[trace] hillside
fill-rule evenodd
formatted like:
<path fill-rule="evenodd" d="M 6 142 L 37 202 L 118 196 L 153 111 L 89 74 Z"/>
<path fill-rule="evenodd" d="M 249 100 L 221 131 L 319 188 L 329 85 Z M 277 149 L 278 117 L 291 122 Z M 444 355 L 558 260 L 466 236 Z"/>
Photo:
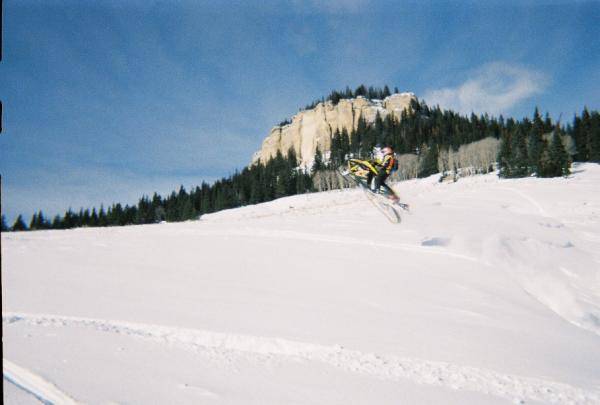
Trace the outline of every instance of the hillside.
<path fill-rule="evenodd" d="M 414 209 L 399 225 L 391 225 L 355 190 L 305 194 L 203 216 L 199 221 L 138 226 L 2 233 L 2 263 L 5 403 L 37 403 L 37 398 L 90 403 L 355 404 L 407 403 L 416 404 L 550 404 L 600 404 L 600 164 L 577 164 L 569 178 L 501 180 L 494 174 L 465 178 L 456 183 L 438 183 L 437 176 L 397 183 L 394 188 Z"/>

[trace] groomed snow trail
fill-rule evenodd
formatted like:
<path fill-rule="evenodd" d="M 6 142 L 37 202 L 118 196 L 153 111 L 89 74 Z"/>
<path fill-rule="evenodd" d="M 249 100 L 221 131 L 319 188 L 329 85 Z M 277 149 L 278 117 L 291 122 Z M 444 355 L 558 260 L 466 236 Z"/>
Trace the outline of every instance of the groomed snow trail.
<path fill-rule="evenodd" d="M 47 404 L 74 405 L 78 403 L 75 400 L 55 386 L 55 385 L 32 372 L 31 371 L 19 366 L 4 358 L 3 361 L 3 375 L 5 379 L 34 396 L 44 403 Z"/>
<path fill-rule="evenodd" d="M 370 353 L 347 349 L 338 345 L 328 346 L 278 338 L 222 333 L 209 331 L 99 319 L 42 314 L 34 314 L 3 312 L 3 322 L 9 324 L 24 322 L 31 325 L 50 327 L 82 327 L 149 340 L 163 344 L 171 345 L 219 358 L 230 358 L 237 353 L 268 357 L 273 356 L 323 362 L 346 371 L 389 380 L 405 379 L 416 383 L 477 392 L 501 397 L 518 402 L 530 400 L 551 404 L 600 404 L 600 392 L 587 390 L 558 382 L 500 373 L 485 369 L 454 364 Z M 46 402 L 71 404 L 75 401 L 41 378 L 5 360 L 3 376 Z"/>

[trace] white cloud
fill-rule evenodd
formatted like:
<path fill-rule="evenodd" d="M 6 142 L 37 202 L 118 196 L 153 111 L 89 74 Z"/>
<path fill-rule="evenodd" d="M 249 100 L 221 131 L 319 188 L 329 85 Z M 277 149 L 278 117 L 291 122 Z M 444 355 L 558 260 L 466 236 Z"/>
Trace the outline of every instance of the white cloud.
<path fill-rule="evenodd" d="M 544 91 L 548 84 L 547 76 L 540 72 L 501 62 L 494 62 L 483 66 L 475 72 L 473 76 L 457 87 L 449 87 L 426 91 L 424 98 L 429 105 L 439 104 L 442 108 L 448 108 L 464 114 L 474 113 L 489 113 L 495 115 L 506 113 L 520 102 Z"/>

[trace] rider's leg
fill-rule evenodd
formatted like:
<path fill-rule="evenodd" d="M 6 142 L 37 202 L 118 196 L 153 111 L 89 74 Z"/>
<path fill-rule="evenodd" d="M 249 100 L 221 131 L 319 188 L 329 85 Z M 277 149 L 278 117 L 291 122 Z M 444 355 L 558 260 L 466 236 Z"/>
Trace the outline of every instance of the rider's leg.
<path fill-rule="evenodd" d="M 368 172 L 366 180 L 366 184 L 369 189 L 372 189 L 372 183 L 371 185 L 374 175 L 372 172 Z"/>
<path fill-rule="evenodd" d="M 380 187 L 383 186 L 388 189 L 389 192 L 390 188 L 384 183 L 388 176 L 389 175 L 382 170 L 377 176 L 375 180 L 375 185 L 373 190 L 376 192 L 380 192 Z"/>
<path fill-rule="evenodd" d="M 386 183 L 382 183 L 382 187 L 386 190 L 389 197 L 390 198 L 395 202 L 399 201 L 399 199 L 396 195 L 394 191 Z"/>
<path fill-rule="evenodd" d="M 394 202 L 398 202 L 399 200 L 395 193 L 385 182 L 385 180 L 390 176 L 384 172 L 377 177 L 377 179 L 380 183 L 379 184 L 387 193 L 390 199 L 391 198 Z M 376 189 L 379 190 L 379 187 Z"/>

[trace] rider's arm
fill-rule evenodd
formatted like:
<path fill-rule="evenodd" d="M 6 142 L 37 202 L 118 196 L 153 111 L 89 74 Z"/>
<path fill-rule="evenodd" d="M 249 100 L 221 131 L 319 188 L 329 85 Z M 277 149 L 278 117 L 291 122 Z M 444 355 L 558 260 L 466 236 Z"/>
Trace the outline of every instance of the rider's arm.
<path fill-rule="evenodd" d="M 391 171 L 391 167 L 393 163 L 392 158 L 391 156 L 387 155 L 384 158 L 382 164 L 381 162 L 381 166 L 389 173 Z"/>

